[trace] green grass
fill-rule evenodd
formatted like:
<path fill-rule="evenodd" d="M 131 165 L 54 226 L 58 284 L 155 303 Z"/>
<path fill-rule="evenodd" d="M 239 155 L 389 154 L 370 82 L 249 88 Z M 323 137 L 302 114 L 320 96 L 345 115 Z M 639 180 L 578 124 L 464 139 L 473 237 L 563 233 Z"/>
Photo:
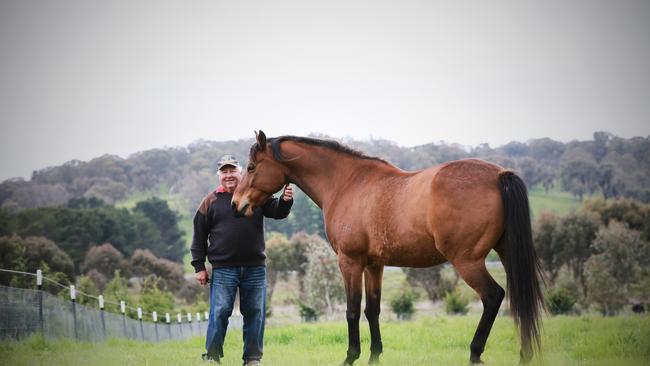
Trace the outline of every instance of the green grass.
<path fill-rule="evenodd" d="M 650 316 L 635 316 L 607 318 L 591 317 L 556 317 L 544 319 L 544 327 L 542 356 L 534 359 L 532 365 L 648 365 L 650 361 Z M 77 343 L 69 340 L 48 343 L 38 336 L 23 342 L 0 342 L 0 360 L 6 365 L 70 365 L 74 364 L 95 365 L 205 365 L 200 360 L 204 339 L 197 337 L 188 341 L 155 344 L 114 339 L 100 344 Z M 467 365 L 469 355 L 469 344 L 479 317 L 473 316 L 423 318 L 413 322 L 385 322 L 381 324 L 384 350 L 381 360 L 383 365 Z M 344 359 L 347 346 L 347 328 L 344 322 L 267 327 L 263 365 L 338 365 Z M 487 344 L 483 359 L 487 365 L 517 365 L 519 342 L 510 317 L 498 317 Z M 231 331 L 226 338 L 224 365 L 241 365 L 241 331 Z M 366 321 L 361 321 L 362 358 L 355 364 L 366 364 L 369 353 L 369 334 Z"/>
<path fill-rule="evenodd" d="M 553 189 L 546 192 L 542 186 L 536 186 L 529 189 L 529 198 L 533 217 L 535 217 L 543 210 L 550 211 L 560 215 L 564 215 L 577 208 L 583 203 L 568 192 Z"/>

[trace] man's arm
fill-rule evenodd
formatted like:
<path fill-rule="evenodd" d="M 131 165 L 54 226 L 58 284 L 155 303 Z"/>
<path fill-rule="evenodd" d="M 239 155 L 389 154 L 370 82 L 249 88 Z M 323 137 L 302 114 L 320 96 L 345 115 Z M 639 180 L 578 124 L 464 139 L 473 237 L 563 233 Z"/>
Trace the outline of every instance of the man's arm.
<path fill-rule="evenodd" d="M 191 248 L 192 259 L 191 263 L 197 273 L 205 270 L 205 262 L 208 245 L 208 237 L 210 230 L 210 222 L 208 212 L 210 202 L 207 198 L 203 200 L 196 213 L 193 220 L 193 238 Z"/>
<path fill-rule="evenodd" d="M 282 219 L 287 217 L 290 212 L 293 202 L 293 191 L 291 186 L 287 185 L 284 190 L 280 198 L 271 198 L 267 200 L 263 207 L 263 212 L 264 216 L 271 218 L 278 219 Z"/>

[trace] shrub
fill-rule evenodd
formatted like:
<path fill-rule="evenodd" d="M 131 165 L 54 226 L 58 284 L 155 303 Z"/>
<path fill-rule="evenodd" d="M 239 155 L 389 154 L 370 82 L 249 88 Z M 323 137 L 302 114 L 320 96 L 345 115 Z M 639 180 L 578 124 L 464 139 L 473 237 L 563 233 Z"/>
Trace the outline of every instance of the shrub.
<path fill-rule="evenodd" d="M 448 292 L 445 298 L 445 311 L 449 314 L 459 314 L 463 315 L 467 313 L 469 309 L 468 304 L 469 306 L 469 300 L 460 294 L 459 290 L 455 290 L 452 292 Z"/>
<path fill-rule="evenodd" d="M 566 314 L 570 313 L 573 309 L 576 299 L 567 288 L 556 288 L 551 290 L 545 295 L 546 304 L 550 313 L 554 315 Z"/>
<path fill-rule="evenodd" d="M 143 250 L 139 249 L 134 252 L 130 262 L 130 266 L 134 275 L 142 277 L 153 275 L 163 280 L 159 284 L 160 288 L 166 290 L 176 292 L 184 285 L 185 281 L 182 265 L 163 258 L 158 258 L 148 249 Z"/>
<path fill-rule="evenodd" d="M 93 281 L 89 276 L 82 276 L 78 278 L 77 285 L 77 302 L 81 304 L 93 306 L 97 306 L 98 304 L 96 299 L 83 295 L 86 294 L 97 297 L 99 295 L 99 291 L 97 287 Z"/>
<path fill-rule="evenodd" d="M 190 280 L 185 280 L 182 286 L 178 292 L 178 297 L 184 300 L 188 304 L 192 304 L 196 303 L 198 299 L 201 294 L 207 294 L 207 291 L 204 292 L 204 287 L 197 283 L 198 282 L 194 279 Z"/>
<path fill-rule="evenodd" d="M 409 291 L 405 291 L 400 294 L 393 299 L 392 299 L 390 304 L 393 312 L 397 315 L 398 319 L 405 320 L 410 319 L 415 311 L 414 306 L 415 295 Z"/>
<path fill-rule="evenodd" d="M 301 302 L 298 303 L 299 307 L 299 312 L 302 319 L 307 322 L 315 322 L 319 319 L 320 313 L 317 309 L 313 308 L 308 305 Z"/>
<path fill-rule="evenodd" d="M 147 276 L 144 281 L 140 293 L 140 305 L 146 312 L 150 313 L 156 311 L 161 314 L 167 312 L 172 312 L 174 308 L 174 296 L 170 293 L 166 291 L 162 291 L 159 287 L 159 279 L 152 276 Z"/>
<path fill-rule="evenodd" d="M 104 290 L 108 281 L 108 280 L 105 275 L 104 275 L 95 269 L 93 269 L 88 272 L 87 272 L 86 276 L 91 280 L 100 292 Z"/>
<path fill-rule="evenodd" d="M 108 279 L 112 278 L 116 270 L 122 270 L 124 266 L 124 257 L 111 243 L 105 243 L 101 245 L 91 247 L 87 253 L 81 268 L 83 273 L 88 273 L 92 270 L 96 270 Z"/>

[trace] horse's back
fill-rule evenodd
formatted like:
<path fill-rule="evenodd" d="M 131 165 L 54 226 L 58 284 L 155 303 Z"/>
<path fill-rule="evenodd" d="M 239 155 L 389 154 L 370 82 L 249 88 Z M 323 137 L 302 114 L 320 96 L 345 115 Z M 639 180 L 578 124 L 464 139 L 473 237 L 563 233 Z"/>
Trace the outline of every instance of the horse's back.
<path fill-rule="evenodd" d="M 368 242 L 368 253 L 370 258 L 388 265 L 419 267 L 431 266 L 444 262 L 452 257 L 454 249 L 447 248 L 451 240 L 457 241 L 458 234 L 466 238 L 477 236 L 479 231 L 484 231 L 489 224 L 497 225 L 496 230 L 501 230 L 502 213 L 498 185 L 498 177 L 501 167 L 478 159 L 467 159 L 447 163 L 417 172 L 403 172 L 380 179 L 376 182 L 379 189 L 374 191 L 377 197 L 373 197 L 372 190 L 365 188 L 364 201 L 374 203 L 362 205 L 368 210 L 363 221 Z"/>

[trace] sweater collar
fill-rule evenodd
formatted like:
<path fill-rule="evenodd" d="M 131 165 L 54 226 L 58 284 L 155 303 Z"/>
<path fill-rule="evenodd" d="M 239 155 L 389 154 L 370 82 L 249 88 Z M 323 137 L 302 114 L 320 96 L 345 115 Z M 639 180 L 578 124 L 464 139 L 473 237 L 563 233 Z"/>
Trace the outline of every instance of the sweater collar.
<path fill-rule="evenodd" d="M 220 186 L 217 187 L 216 192 L 219 193 L 229 193 L 224 187 L 220 185 Z"/>

